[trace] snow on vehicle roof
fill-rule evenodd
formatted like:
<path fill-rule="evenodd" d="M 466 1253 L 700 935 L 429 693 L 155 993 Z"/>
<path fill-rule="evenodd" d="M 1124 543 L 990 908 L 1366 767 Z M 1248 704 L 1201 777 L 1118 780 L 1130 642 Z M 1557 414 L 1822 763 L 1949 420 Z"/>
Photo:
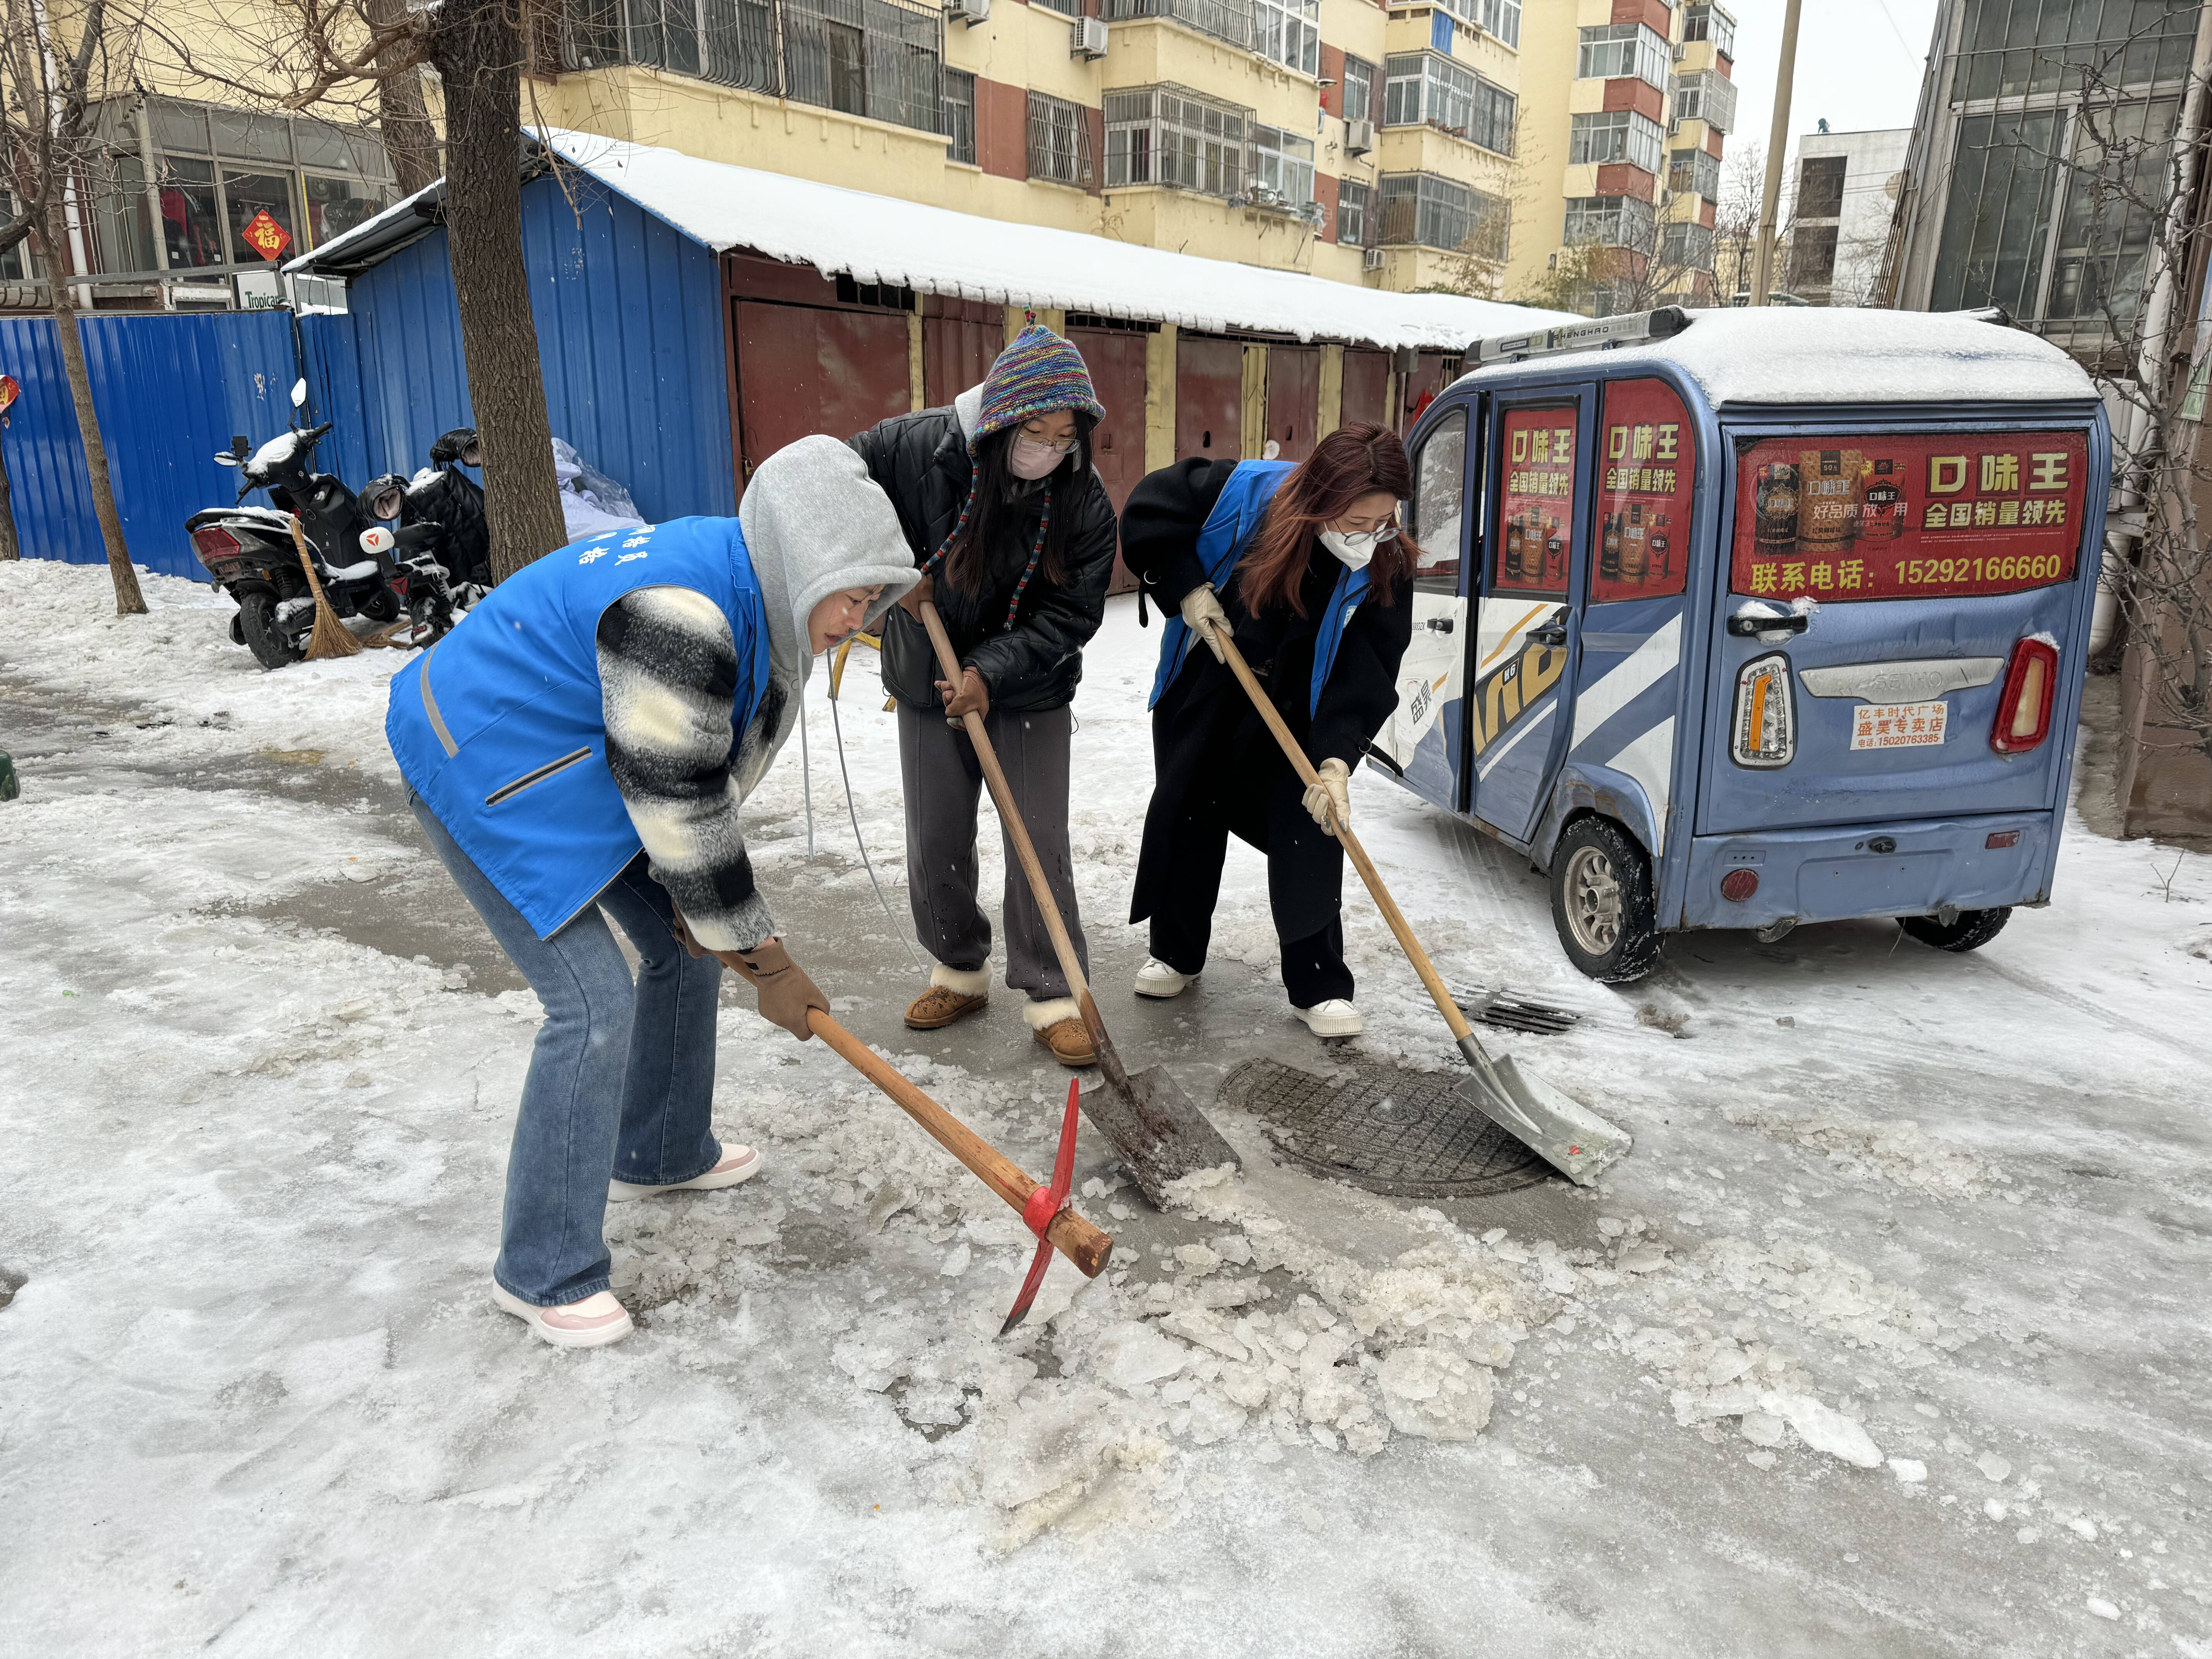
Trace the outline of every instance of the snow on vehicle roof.
<path fill-rule="evenodd" d="M 544 128 L 535 134 L 549 149 L 718 253 L 741 247 L 834 275 L 1007 306 L 1058 309 L 1210 331 L 1235 329 L 1455 352 L 1477 337 L 1571 320 L 1562 313 L 1451 295 L 1393 293 L 1289 271 L 1188 255 L 1078 232 L 992 219 L 564 129 Z M 367 222 L 287 269 L 343 266 L 350 248 L 366 248 L 428 206 L 425 191 Z"/>
<path fill-rule="evenodd" d="M 1624 362 L 1668 362 L 1680 367 L 1716 405 L 2073 400 L 2092 400 L 2099 395 L 2090 377 L 2061 349 L 2028 331 L 1983 320 L 1976 313 L 1929 313 L 1861 308 L 1706 308 L 1689 313 L 1691 325 L 1668 339 L 1534 358 L 1524 365 L 1494 364 L 1464 378 L 1488 380 L 1524 368 L 1604 365 L 1610 371 Z"/>

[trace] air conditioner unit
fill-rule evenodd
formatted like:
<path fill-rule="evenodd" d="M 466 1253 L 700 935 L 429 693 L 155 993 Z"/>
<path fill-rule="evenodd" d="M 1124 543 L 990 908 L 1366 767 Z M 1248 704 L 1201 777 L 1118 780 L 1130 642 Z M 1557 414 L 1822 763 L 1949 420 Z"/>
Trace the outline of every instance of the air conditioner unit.
<path fill-rule="evenodd" d="M 1384 250 L 1379 246 L 1364 249 L 1363 258 L 1363 270 L 1370 271 L 1382 270 L 1384 264 Z"/>
<path fill-rule="evenodd" d="M 988 21 L 991 10 L 991 0 L 951 0 L 947 10 L 953 20 L 969 27 Z"/>
<path fill-rule="evenodd" d="M 1375 129 L 1372 120 L 1346 121 L 1345 147 L 1346 154 L 1352 156 L 1363 155 L 1372 152 L 1375 147 Z"/>
<path fill-rule="evenodd" d="M 1103 58 L 1108 52 L 1108 29 L 1106 22 L 1102 18 L 1081 18 L 1073 22 L 1071 32 L 1071 56 L 1090 60 Z"/>

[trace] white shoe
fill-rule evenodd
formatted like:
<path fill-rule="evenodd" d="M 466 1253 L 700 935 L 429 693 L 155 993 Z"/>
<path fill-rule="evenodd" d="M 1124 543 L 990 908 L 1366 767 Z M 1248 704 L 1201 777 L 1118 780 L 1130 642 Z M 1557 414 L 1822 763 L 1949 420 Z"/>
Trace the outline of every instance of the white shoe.
<path fill-rule="evenodd" d="M 754 1177 L 762 1167 L 762 1156 L 756 1149 L 742 1146 L 725 1149 L 724 1156 L 712 1169 L 686 1182 L 658 1186 L 631 1183 L 611 1179 L 608 1197 L 610 1202 L 624 1202 L 674 1192 L 722 1188 L 739 1184 Z"/>
<path fill-rule="evenodd" d="M 499 1308 L 523 1320 L 543 1340 L 554 1346 L 567 1348 L 586 1348 L 610 1345 L 631 1334 L 635 1328 L 626 1309 L 611 1292 L 601 1291 L 572 1304 L 553 1307 L 540 1307 L 523 1301 L 494 1281 L 491 1297 Z"/>
<path fill-rule="evenodd" d="M 1293 1008 L 1292 1012 L 1316 1037 L 1333 1038 L 1357 1036 L 1364 1030 L 1362 1018 L 1352 1002 L 1343 999 L 1329 999 L 1310 1008 Z"/>
<path fill-rule="evenodd" d="M 1200 975 L 1194 974 L 1186 975 L 1149 955 L 1135 976 L 1134 989 L 1137 994 L 1155 999 L 1169 999 L 1178 995 Z"/>

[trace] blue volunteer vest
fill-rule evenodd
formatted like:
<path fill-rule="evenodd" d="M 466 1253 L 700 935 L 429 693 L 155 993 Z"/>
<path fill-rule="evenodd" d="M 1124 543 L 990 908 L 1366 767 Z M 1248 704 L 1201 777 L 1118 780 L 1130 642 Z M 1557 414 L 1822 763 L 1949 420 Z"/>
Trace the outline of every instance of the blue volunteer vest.
<path fill-rule="evenodd" d="M 683 518 L 656 526 L 609 532 L 546 555 L 500 584 L 467 613 L 452 632 L 392 678 L 386 734 L 403 775 L 456 842 L 542 938 L 549 937 L 583 909 L 642 848 L 608 768 L 595 631 L 606 607 L 635 588 L 665 585 L 695 589 L 712 600 L 729 620 L 739 670 L 730 737 L 733 752 L 760 701 L 769 675 L 769 641 L 763 597 L 736 518 Z"/>
<path fill-rule="evenodd" d="M 1254 538 L 1270 501 L 1296 465 L 1284 461 L 1248 460 L 1238 463 L 1201 530 L 1196 544 L 1198 557 L 1214 588 L 1222 590 Z M 1368 572 L 1345 568 L 1340 576 L 1316 635 L 1308 718 L 1314 717 L 1340 647 L 1346 626 L 1369 591 Z M 1193 632 L 1176 613 L 1165 622 L 1160 663 L 1147 708 L 1155 706 L 1186 663 Z"/>

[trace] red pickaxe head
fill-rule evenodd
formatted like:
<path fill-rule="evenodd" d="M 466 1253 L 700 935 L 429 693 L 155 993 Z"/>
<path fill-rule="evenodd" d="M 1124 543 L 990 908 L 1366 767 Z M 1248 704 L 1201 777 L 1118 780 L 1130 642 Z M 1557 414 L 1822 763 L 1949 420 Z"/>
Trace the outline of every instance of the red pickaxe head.
<path fill-rule="evenodd" d="M 1023 1220 L 1040 1243 L 1014 1305 L 1001 1327 L 1001 1337 L 1020 1324 L 1033 1302 L 1052 1255 L 1054 1248 L 1044 1237 L 1054 1217 L 1069 1204 L 1079 1112 L 1079 1079 L 1071 1079 L 1062 1128 L 1050 1186 L 1036 1188 L 1024 1209 Z"/>

